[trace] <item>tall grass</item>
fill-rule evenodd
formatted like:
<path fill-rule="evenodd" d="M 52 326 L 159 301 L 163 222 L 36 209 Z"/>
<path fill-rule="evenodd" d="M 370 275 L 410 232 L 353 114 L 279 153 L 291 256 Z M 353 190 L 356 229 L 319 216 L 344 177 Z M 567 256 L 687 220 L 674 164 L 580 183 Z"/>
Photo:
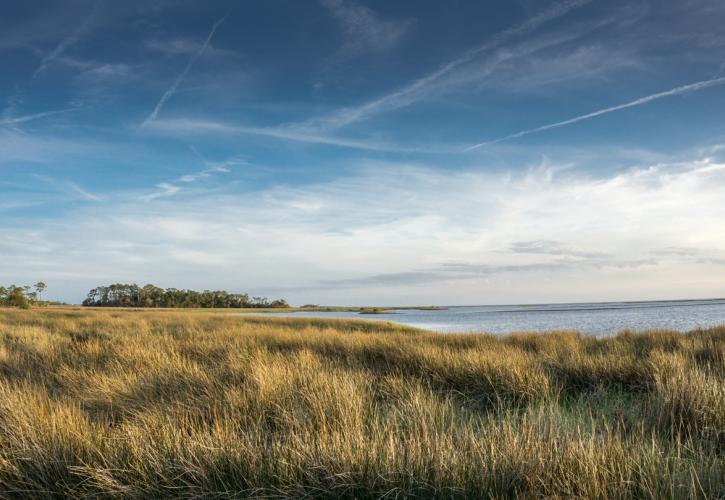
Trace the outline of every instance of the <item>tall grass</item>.
<path fill-rule="evenodd" d="M 600 340 L 571 332 L 504 336 L 432 334 L 385 323 L 228 317 L 201 313 L 100 311 L 0 311 L 0 497 L 118 496 L 123 497 L 380 497 L 419 496 L 446 497 L 725 498 L 725 327 L 689 332 L 626 333 Z"/>

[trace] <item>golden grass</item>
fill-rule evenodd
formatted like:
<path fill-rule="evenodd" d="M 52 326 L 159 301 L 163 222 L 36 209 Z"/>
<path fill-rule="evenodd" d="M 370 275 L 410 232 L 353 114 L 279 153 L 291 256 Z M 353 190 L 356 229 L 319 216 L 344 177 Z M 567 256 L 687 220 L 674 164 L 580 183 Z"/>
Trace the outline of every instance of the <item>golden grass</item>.
<path fill-rule="evenodd" d="M 626 333 L 603 341 L 573 333 L 517 334 L 500 338 L 486 335 L 438 335 L 385 323 L 227 316 L 203 313 L 51 310 L 23 311 L 0 310 L 0 497 L 118 496 L 123 497 L 396 497 L 401 496 L 456 497 L 725 498 L 725 327 L 682 334 L 673 332 Z"/>

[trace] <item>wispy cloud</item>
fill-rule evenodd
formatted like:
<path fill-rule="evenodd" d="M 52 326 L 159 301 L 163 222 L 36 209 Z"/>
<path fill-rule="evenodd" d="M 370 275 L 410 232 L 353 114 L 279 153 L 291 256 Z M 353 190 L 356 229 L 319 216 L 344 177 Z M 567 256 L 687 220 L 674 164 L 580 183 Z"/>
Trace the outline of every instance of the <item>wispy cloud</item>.
<path fill-rule="evenodd" d="M 673 246 L 670 246 L 659 249 L 654 249 L 651 253 L 658 256 L 673 257 L 693 257 L 697 256 L 701 254 L 701 250 L 699 249 L 685 247 Z"/>
<path fill-rule="evenodd" d="M 532 32 L 546 23 L 561 17 L 573 10 L 589 4 L 592 0 L 568 0 L 557 4 L 552 7 L 520 24 L 500 33 L 487 42 L 471 49 L 460 56 L 448 62 L 432 73 L 420 78 L 397 90 L 359 106 L 344 108 L 328 116 L 312 120 L 305 124 L 305 127 L 331 130 L 356 122 L 368 119 L 378 114 L 409 105 L 419 99 L 425 90 L 437 83 L 444 77 L 450 74 L 455 70 L 475 60 L 480 54 L 500 47 L 515 38 Z"/>
<path fill-rule="evenodd" d="M 6 106 L 0 116 L 0 120 L 11 118 L 16 114 L 23 102 L 23 98 L 21 93 L 16 89 L 16 91 L 10 94 L 6 100 Z"/>
<path fill-rule="evenodd" d="M 99 202 L 104 201 L 103 197 L 92 193 L 73 182 L 67 182 L 68 186 L 75 192 L 81 196 L 84 200 L 89 201 Z"/>
<path fill-rule="evenodd" d="M 382 19 L 371 9 L 352 0 L 321 0 L 321 4 L 328 9 L 341 25 L 345 38 L 344 43 L 334 56 L 333 60 L 349 59 L 368 52 L 378 52 L 388 50 L 396 46 L 409 29 L 413 22 L 409 19 L 399 21 Z"/>
<path fill-rule="evenodd" d="M 60 65 L 70 68 L 76 72 L 76 78 L 97 80 L 114 78 L 115 79 L 127 77 L 133 69 L 141 65 L 134 65 L 122 62 L 103 62 L 91 59 L 84 59 L 70 55 L 66 53 L 62 53 L 55 56 L 52 60 L 53 64 Z M 45 57 L 41 51 L 33 47 L 26 47 L 33 53 L 41 57 Z"/>
<path fill-rule="evenodd" d="M 100 3 L 96 3 L 92 11 L 78 29 L 76 29 L 74 33 L 66 37 L 59 42 L 52 51 L 42 57 L 40 64 L 33 74 L 32 78 L 35 78 L 43 71 L 57 58 L 62 55 L 65 51 L 79 42 L 83 35 L 87 34 L 93 27 L 98 11 Z"/>
<path fill-rule="evenodd" d="M 56 115 L 70 112 L 75 110 L 75 108 L 69 108 L 71 109 L 56 110 L 37 113 L 20 116 L 8 117 L 0 118 L 0 126 L 12 126 Z"/>
<path fill-rule="evenodd" d="M 152 129 L 159 132 L 177 135 L 191 135 L 203 133 L 208 134 L 247 135 L 260 136 L 289 141 L 326 145 L 338 147 L 374 151 L 380 151 L 406 153 L 442 153 L 446 150 L 423 147 L 407 147 L 370 140 L 351 139 L 280 128 L 272 128 L 241 126 L 221 122 L 187 119 L 178 119 L 174 120 L 156 120 L 147 125 Z"/>
<path fill-rule="evenodd" d="M 714 76 L 712 77 L 713 79 L 718 78 L 723 75 L 723 72 L 725 72 L 725 62 L 722 62 L 718 70 Z"/>
<path fill-rule="evenodd" d="M 152 201 L 156 199 L 161 198 L 173 196 L 180 192 L 181 188 L 175 185 L 166 182 L 162 182 L 154 186 L 159 189 L 152 193 L 141 196 L 140 199 L 147 201 Z"/>
<path fill-rule="evenodd" d="M 88 69 L 79 75 L 79 77 L 86 80 L 99 81 L 105 81 L 112 80 L 117 81 L 129 77 L 132 71 L 133 66 L 123 63 L 97 63 L 89 65 Z"/>
<path fill-rule="evenodd" d="M 577 43 L 575 47 L 563 46 L 561 50 L 550 51 L 521 58 L 517 61 L 510 59 L 511 63 L 497 72 L 496 78 L 482 84 L 507 93 L 523 93 L 528 96 L 561 91 L 562 85 L 570 83 L 579 84 L 585 82 L 589 85 L 601 83 L 616 74 L 622 75 L 643 70 L 646 66 L 637 53 L 638 47 L 623 44 L 619 46 L 594 42 L 589 44 Z"/>
<path fill-rule="evenodd" d="M 213 174 L 222 173 L 227 173 L 231 172 L 230 167 L 235 166 L 248 165 L 247 161 L 237 158 L 233 158 L 220 162 L 213 162 L 206 159 L 195 146 L 191 145 L 189 147 L 192 152 L 206 167 L 206 168 L 194 174 L 188 174 L 181 176 L 178 181 L 188 183 L 211 177 Z"/>
<path fill-rule="evenodd" d="M 561 242 L 552 240 L 538 240 L 536 241 L 521 241 L 512 243 L 509 248 L 509 251 L 516 253 L 530 254 L 549 255 L 564 257 L 579 258 L 587 259 L 592 258 L 599 258 L 606 257 L 606 254 L 601 252 L 583 251 L 575 249 L 571 249 Z"/>
<path fill-rule="evenodd" d="M 207 160 L 201 154 L 195 146 L 189 146 L 192 153 L 203 162 L 206 168 L 195 173 L 182 175 L 174 180 L 169 182 L 161 182 L 155 185 L 155 189 L 152 193 L 145 192 L 136 197 L 143 201 L 149 202 L 161 198 L 169 198 L 181 193 L 193 192 L 189 189 L 183 188 L 177 183 L 181 183 L 188 187 L 192 183 L 210 178 L 215 174 L 230 173 L 233 166 L 248 165 L 245 161 L 237 158 L 233 158 L 220 162 L 211 162 Z M 133 198 L 133 194 L 129 195 Z"/>
<path fill-rule="evenodd" d="M 169 56 L 193 56 L 199 52 L 204 47 L 204 41 L 187 38 L 176 38 L 167 40 L 155 39 L 146 41 L 144 45 L 149 50 Z M 217 48 L 210 42 L 204 50 L 204 52 L 207 56 L 222 57 L 240 57 L 239 53 L 232 50 Z"/>
<path fill-rule="evenodd" d="M 357 287 L 372 286 L 403 287 L 443 282 L 456 283 L 468 280 L 479 280 L 498 275 L 522 274 L 530 276 L 534 273 L 556 273 L 568 271 L 574 271 L 585 272 L 586 268 L 599 270 L 609 268 L 617 269 L 636 268 L 647 266 L 656 266 L 659 262 L 655 259 L 644 259 L 626 260 L 610 259 L 588 260 L 573 260 L 560 258 L 550 261 L 522 264 L 504 264 L 498 265 L 457 263 L 440 265 L 431 268 L 412 271 L 395 273 L 387 273 L 348 279 L 324 281 L 320 283 L 323 287 Z"/>
<path fill-rule="evenodd" d="M 566 120 L 534 128 L 521 131 L 501 138 L 476 144 L 465 149 L 464 152 L 468 152 L 483 147 L 541 132 L 558 128 L 594 118 L 613 112 L 642 105 L 657 100 L 668 97 L 690 93 L 725 84 L 725 77 L 720 77 L 690 84 L 678 87 L 665 91 L 640 98 L 635 100 L 582 115 Z"/>
<path fill-rule="evenodd" d="M 668 246 L 663 248 L 655 249 L 650 252 L 651 254 L 661 258 L 674 259 L 685 262 L 704 264 L 712 264 L 725 265 L 725 247 L 715 248 Z"/>
<path fill-rule="evenodd" d="M 58 179 L 49 176 L 37 174 L 32 174 L 32 177 L 36 178 L 49 185 L 55 190 L 65 193 L 76 199 L 79 198 L 84 201 L 99 202 L 106 201 L 104 197 L 93 193 L 82 187 L 75 182 L 66 180 Z"/>
<path fill-rule="evenodd" d="M 207 48 L 208 48 L 215 33 L 221 24 L 225 21 L 226 17 L 224 17 L 214 23 L 206 39 L 199 49 L 191 56 L 182 72 L 177 77 L 169 89 L 164 93 L 151 113 L 141 125 L 145 126 L 156 119 L 168 99 L 172 97 L 197 60 L 201 58 Z"/>

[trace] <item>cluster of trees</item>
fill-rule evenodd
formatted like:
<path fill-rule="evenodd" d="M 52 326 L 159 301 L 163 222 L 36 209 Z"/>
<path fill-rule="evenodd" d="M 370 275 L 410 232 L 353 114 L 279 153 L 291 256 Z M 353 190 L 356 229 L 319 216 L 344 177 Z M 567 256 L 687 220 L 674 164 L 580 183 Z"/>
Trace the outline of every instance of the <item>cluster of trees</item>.
<path fill-rule="evenodd" d="M 47 285 L 41 281 L 32 286 L 23 286 L 11 285 L 8 287 L 0 286 L 0 306 L 15 307 L 26 309 L 30 308 L 34 304 L 42 303 L 42 294 L 47 289 Z"/>
<path fill-rule="evenodd" d="M 135 284 L 113 284 L 108 286 L 102 286 L 92 289 L 83 302 L 83 306 L 108 307 L 145 307 L 154 308 L 158 307 L 173 308 L 279 308 L 290 307 L 285 300 L 272 300 L 262 297 L 251 297 L 246 294 L 236 294 L 223 291 L 207 291 L 199 292 L 191 290 L 170 288 L 164 289 L 151 284 L 141 287 Z"/>

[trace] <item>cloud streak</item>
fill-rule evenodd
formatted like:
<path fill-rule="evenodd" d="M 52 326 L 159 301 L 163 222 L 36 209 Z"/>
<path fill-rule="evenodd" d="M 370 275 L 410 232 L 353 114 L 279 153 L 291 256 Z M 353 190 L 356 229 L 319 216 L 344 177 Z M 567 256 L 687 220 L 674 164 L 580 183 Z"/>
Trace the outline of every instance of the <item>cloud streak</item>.
<path fill-rule="evenodd" d="M 483 52 L 498 48 L 511 39 L 531 32 L 548 22 L 552 21 L 565 15 L 571 11 L 589 4 L 592 0 L 569 0 L 557 4 L 551 8 L 527 20 L 520 24 L 502 32 L 489 41 L 466 52 L 457 58 L 445 64 L 435 71 L 395 91 L 359 106 L 355 107 L 344 108 L 329 116 L 313 120 L 306 125 L 324 129 L 334 129 L 367 119 L 377 114 L 409 105 L 417 99 L 417 95 L 458 68 L 472 61 Z"/>
<path fill-rule="evenodd" d="M 246 161 L 236 158 L 229 159 L 222 162 L 213 162 L 209 161 L 199 152 L 197 148 L 192 145 L 188 146 L 192 152 L 206 167 L 206 168 L 194 174 L 188 174 L 181 176 L 178 180 L 186 183 L 195 182 L 201 179 L 210 178 L 213 174 L 222 173 L 227 173 L 231 172 L 230 167 L 234 166 L 249 165 Z"/>
<path fill-rule="evenodd" d="M 442 153 L 454 151 L 437 150 L 432 148 L 414 147 L 405 147 L 379 142 L 345 138 L 280 128 L 273 128 L 242 126 L 220 122 L 186 119 L 178 119 L 174 120 L 156 120 L 148 125 L 155 131 L 175 135 L 183 135 L 204 133 L 209 134 L 242 135 L 262 136 L 282 140 L 332 146 L 344 148 L 374 151 L 406 153 Z"/>
<path fill-rule="evenodd" d="M 22 116 L 10 117 L 0 119 L 0 126 L 11 126 L 20 124 L 56 115 L 70 112 L 75 110 L 75 108 L 69 108 L 71 109 L 56 110 L 37 113 Z"/>
<path fill-rule="evenodd" d="M 105 201 L 104 197 L 94 194 L 72 181 L 60 180 L 45 175 L 35 174 L 30 174 L 34 177 L 51 186 L 58 191 L 66 193 L 74 198 L 78 198 L 84 201 L 97 202 Z"/>
<path fill-rule="evenodd" d="M 142 128 L 155 120 L 167 101 L 175 94 L 179 86 L 197 61 L 204 53 L 209 46 L 214 35 L 221 24 L 226 20 L 225 16 L 214 23 L 207 37 L 202 45 L 195 54 L 191 56 L 182 72 L 177 77 L 168 90 L 164 93 L 151 113 L 142 124 Z"/>
<path fill-rule="evenodd" d="M 686 94 L 725 84 L 725 76 L 712 79 L 706 80 L 678 87 L 672 89 L 647 96 L 625 103 L 610 107 L 575 117 L 570 119 L 522 131 L 497 139 L 476 144 L 466 148 L 462 152 L 469 152 L 485 146 L 497 144 L 506 141 L 562 127 L 598 117 L 607 114 L 625 109 L 643 105 L 653 101 L 668 97 Z"/>
<path fill-rule="evenodd" d="M 379 52 L 393 48 L 407 32 L 412 23 L 411 19 L 399 22 L 380 19 L 376 13 L 367 7 L 350 0 L 321 0 L 321 4 L 328 9 L 341 25 L 345 35 L 345 42 L 332 60 L 339 60 L 352 58 L 368 52 Z"/>
<path fill-rule="evenodd" d="M 432 268 L 405 272 L 381 274 L 357 278 L 325 281 L 321 282 L 320 286 L 333 288 L 346 287 L 380 286 L 400 287 L 445 282 L 460 282 L 464 280 L 477 280 L 502 274 L 514 274 L 553 273 L 565 271 L 584 271 L 588 268 L 596 270 L 605 269 L 632 269 L 647 266 L 656 266 L 659 262 L 655 259 L 622 260 L 612 259 L 589 260 L 587 259 L 575 260 L 560 258 L 549 261 L 545 261 L 526 264 L 508 264 L 496 265 L 459 263 L 455 264 L 446 264 Z"/>
<path fill-rule="evenodd" d="M 156 185 L 157 191 L 147 195 L 142 196 L 140 199 L 146 201 L 152 201 L 159 198 L 174 196 L 181 191 L 181 188 L 166 182 L 163 182 Z"/>
<path fill-rule="evenodd" d="M 79 195 L 83 199 L 87 201 L 99 202 L 104 201 L 104 198 L 88 191 L 77 184 L 73 182 L 68 182 L 67 184 L 69 188 Z"/>
<path fill-rule="evenodd" d="M 539 240 L 535 241 L 521 241 L 512 243 L 509 248 L 509 251 L 515 253 L 547 255 L 574 258 L 590 259 L 595 258 L 601 258 L 606 257 L 606 254 L 599 252 L 587 252 L 569 248 L 557 241 L 547 240 Z"/>
<path fill-rule="evenodd" d="M 80 27 L 71 35 L 61 40 L 56 47 L 42 58 L 40 64 L 31 77 L 34 79 L 52 63 L 57 58 L 63 54 L 66 50 L 79 42 L 83 35 L 89 32 L 92 28 L 98 12 L 99 4 L 96 3 L 93 10 Z"/>

